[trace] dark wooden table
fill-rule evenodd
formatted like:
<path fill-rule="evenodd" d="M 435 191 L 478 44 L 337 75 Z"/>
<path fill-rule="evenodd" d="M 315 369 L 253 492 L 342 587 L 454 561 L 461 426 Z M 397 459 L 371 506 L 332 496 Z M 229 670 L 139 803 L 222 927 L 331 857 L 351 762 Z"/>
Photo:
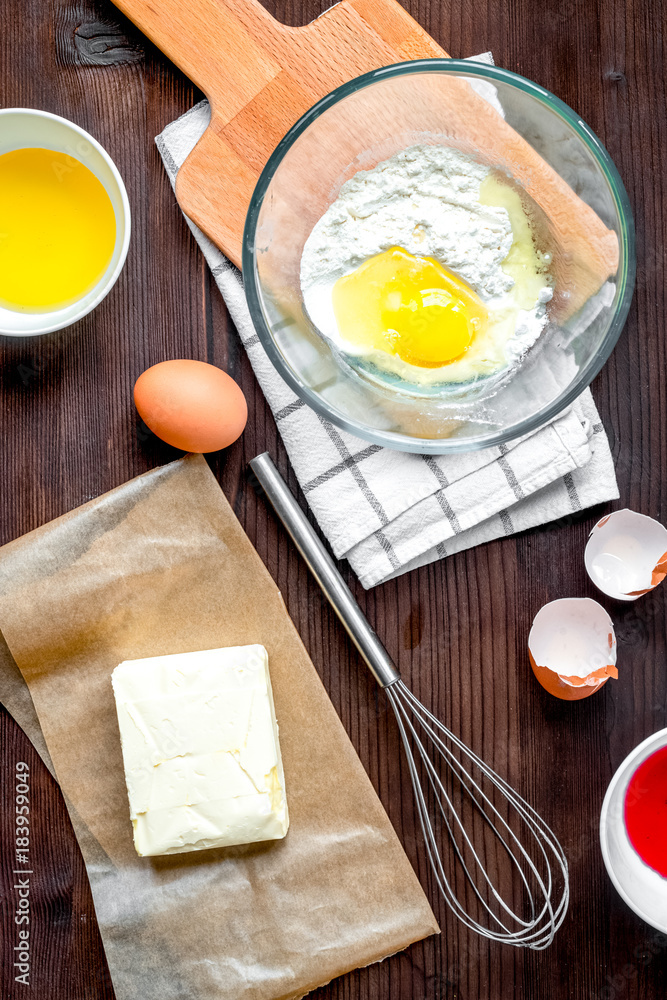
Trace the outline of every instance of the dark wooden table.
<path fill-rule="evenodd" d="M 178 210 L 152 138 L 200 97 L 198 91 L 105 0 L 3 0 L 0 36 L 0 105 L 38 107 L 66 116 L 92 132 L 112 154 L 126 180 L 133 213 L 133 237 L 127 264 L 116 287 L 97 311 L 68 331 L 37 340 L 1 340 L 0 542 L 8 541 L 177 454 L 140 430 L 132 402 L 133 380 L 149 365 L 171 357 L 198 357 L 219 365 L 239 381 L 249 400 L 250 420 L 242 440 L 210 461 L 218 480 L 273 576 L 366 768 L 425 885 L 430 879 L 416 832 L 407 774 L 390 762 L 397 747 L 377 709 L 373 686 L 291 544 L 245 481 L 247 459 L 268 448 L 296 490 L 276 428 L 211 276 Z M 545 601 L 572 595 L 599 597 L 585 575 L 582 556 L 588 531 L 601 512 L 599 508 L 564 524 L 479 547 L 365 593 L 343 566 L 365 612 L 394 655 L 405 678 L 431 694 L 436 711 L 477 750 L 503 768 L 558 832 L 571 862 L 572 903 L 565 923 L 549 951 L 537 954 L 490 946 L 466 933 L 430 893 L 444 932 L 396 957 L 339 979 L 313 995 L 318 998 L 416 1000 L 511 998 L 661 999 L 667 991 L 667 939 L 640 922 L 618 897 L 603 868 L 597 829 L 600 805 L 611 774 L 634 745 L 667 723 L 666 585 L 649 604 L 616 605 L 602 598 L 617 623 L 619 678 L 588 701 L 567 705 L 548 696 L 532 679 L 525 644 L 533 615 Z M 638 237 L 638 285 L 629 321 L 614 354 L 592 387 L 616 458 L 622 503 L 667 522 L 667 390 L 665 288 L 667 109 L 662 44 L 665 17 L 660 0 L 464 0 L 403 0 L 412 14 L 455 57 L 491 49 L 498 64 L 538 81 L 573 107 L 603 140 L 618 166 L 635 209 Z M 99 1000 L 113 996 L 83 865 L 58 788 L 13 720 L 0 709 L 2 998 Z M 14 983 L 10 811 L 15 761 L 29 762 L 33 785 L 33 958 L 31 986 Z M 319 0 L 270 0 L 268 9 L 290 24 L 306 23 L 328 6 Z"/>

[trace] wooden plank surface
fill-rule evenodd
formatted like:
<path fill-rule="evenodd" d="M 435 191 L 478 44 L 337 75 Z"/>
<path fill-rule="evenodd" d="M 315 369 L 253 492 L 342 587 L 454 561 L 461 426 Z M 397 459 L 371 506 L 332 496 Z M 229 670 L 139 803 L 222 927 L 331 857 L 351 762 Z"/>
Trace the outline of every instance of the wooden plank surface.
<path fill-rule="evenodd" d="M 603 869 L 596 830 L 601 802 L 612 773 L 632 746 L 667 723 L 666 587 L 628 607 L 601 599 L 617 623 L 620 678 L 588 701 L 568 705 L 551 699 L 532 679 L 525 642 L 534 612 L 547 600 L 573 595 L 598 597 L 583 571 L 585 537 L 601 510 L 470 551 L 365 593 L 344 567 L 344 574 L 408 681 L 446 722 L 530 798 L 560 835 L 571 862 L 572 900 L 569 916 L 550 950 L 537 954 L 501 949 L 469 936 L 438 903 L 417 834 L 410 787 L 388 711 L 284 533 L 245 482 L 246 460 L 268 448 L 296 490 L 274 423 L 211 278 L 177 207 L 152 140 L 155 134 L 198 99 L 198 92 L 105 0 L 5 0 L 0 35 L 0 106 L 35 106 L 65 115 L 89 130 L 109 149 L 127 182 L 135 226 L 126 268 L 116 288 L 99 309 L 73 328 L 40 341 L 0 341 L 0 543 L 9 540 L 177 454 L 144 431 L 132 409 L 132 383 L 145 366 L 170 357 L 196 357 L 221 365 L 239 381 L 249 400 L 250 423 L 241 441 L 212 460 L 212 468 L 273 577 L 442 922 L 443 934 L 379 965 L 347 975 L 312 995 L 319 1000 L 507 1000 L 511 997 L 658 1000 L 667 990 L 667 940 L 636 919 L 617 896 Z M 665 17 L 660 0 L 463 0 L 405 0 L 406 9 L 455 57 L 491 49 L 498 64 L 534 79 L 573 106 L 606 143 L 622 174 L 637 216 L 639 279 L 626 332 L 593 388 L 616 458 L 622 503 L 667 521 L 667 347 L 665 293 L 667 101 L 661 43 Z M 82 863 L 56 785 L 10 717 L 0 712 L 0 986 L 2 998 L 94 1000 L 113 997 Z M 20 760 L 30 767 L 33 823 L 33 947 L 31 986 L 14 982 L 15 904 L 12 876 L 12 824 L 15 764 Z M 292 25 L 307 22 L 326 8 L 319 0 L 265 0 L 271 12 Z"/>

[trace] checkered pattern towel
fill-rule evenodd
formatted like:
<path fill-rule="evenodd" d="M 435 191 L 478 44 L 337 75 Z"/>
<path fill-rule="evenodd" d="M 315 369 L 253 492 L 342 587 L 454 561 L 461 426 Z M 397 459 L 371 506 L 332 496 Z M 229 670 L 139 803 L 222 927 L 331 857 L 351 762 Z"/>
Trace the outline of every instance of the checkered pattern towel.
<path fill-rule="evenodd" d="M 255 332 L 247 309 L 240 273 L 189 219 L 188 222 L 213 274 L 249 356 L 253 369 L 270 405 L 302 489 L 337 558 L 346 557 L 366 588 L 465 548 L 566 516 L 583 508 L 619 497 L 608 441 L 588 389 L 569 412 L 527 437 L 482 451 L 442 456 L 422 456 L 388 450 L 350 435 L 317 415 L 286 385 L 269 360 Z M 155 140 L 173 186 L 180 167 L 211 120 L 209 106 L 204 100 L 166 128 Z M 495 89 L 481 83 L 479 93 L 493 101 Z"/>

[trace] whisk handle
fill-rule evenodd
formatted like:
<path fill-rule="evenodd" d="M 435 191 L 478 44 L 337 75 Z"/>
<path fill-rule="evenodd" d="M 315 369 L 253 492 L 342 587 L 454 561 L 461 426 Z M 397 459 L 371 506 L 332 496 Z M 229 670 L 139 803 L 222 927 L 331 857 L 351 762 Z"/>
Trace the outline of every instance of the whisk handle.
<path fill-rule="evenodd" d="M 249 465 L 274 509 L 365 662 L 380 685 L 385 688 L 399 680 L 399 674 L 392 660 L 365 617 L 326 549 L 311 526 L 268 454 L 264 452 L 250 461 Z"/>

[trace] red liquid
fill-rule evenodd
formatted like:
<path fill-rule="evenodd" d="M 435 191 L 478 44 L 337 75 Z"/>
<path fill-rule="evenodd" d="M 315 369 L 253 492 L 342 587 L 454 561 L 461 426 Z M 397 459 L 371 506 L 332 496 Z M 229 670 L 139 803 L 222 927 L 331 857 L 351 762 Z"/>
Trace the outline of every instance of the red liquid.
<path fill-rule="evenodd" d="M 624 816 L 626 828 L 631 844 L 645 863 L 662 876 L 667 878 L 667 747 L 663 747 L 647 758 L 634 773 L 629 783 L 624 802 Z"/>

